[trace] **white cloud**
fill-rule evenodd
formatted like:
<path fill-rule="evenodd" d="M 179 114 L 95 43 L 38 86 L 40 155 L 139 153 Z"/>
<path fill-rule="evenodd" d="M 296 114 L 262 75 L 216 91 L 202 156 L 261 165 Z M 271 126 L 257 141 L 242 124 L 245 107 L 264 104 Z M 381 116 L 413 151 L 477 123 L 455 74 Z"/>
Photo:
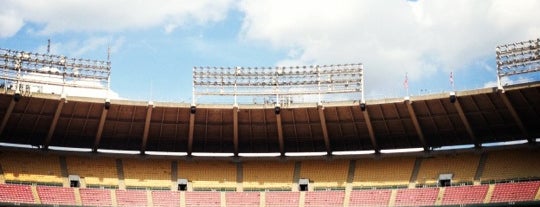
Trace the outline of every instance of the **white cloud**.
<path fill-rule="evenodd" d="M 16 34 L 24 24 L 22 18 L 18 17 L 16 13 L 12 11 L 5 11 L 5 12 L 0 10 L 0 38 L 3 38 L 12 36 Z"/>
<path fill-rule="evenodd" d="M 521 1 L 517 2 L 509 0 L 485 1 L 450 0 L 444 1 L 361 1 L 347 0 L 330 2 L 306 0 L 294 1 L 278 0 L 252 1 L 246 0 L 239 4 L 239 9 L 246 13 L 240 38 L 250 41 L 263 42 L 274 48 L 289 50 L 288 57 L 277 64 L 290 65 L 349 63 L 363 62 L 366 69 L 366 89 L 375 93 L 402 88 L 403 76 L 408 71 L 410 81 L 417 81 L 440 73 L 446 76 L 450 70 L 458 70 L 470 65 L 479 59 L 494 56 L 494 47 L 499 44 L 536 38 L 540 29 L 540 12 L 535 11 L 540 7 L 540 1 Z"/>
<path fill-rule="evenodd" d="M 114 1 L 102 0 L 87 1 L 77 0 L 51 0 L 43 1 L 21 0 L 3 0 L 0 12 L 0 37 L 9 37 L 15 34 L 25 23 L 31 22 L 44 26 L 38 32 L 44 34 L 51 34 L 69 31 L 79 32 L 83 31 L 92 32 L 98 31 L 111 32 L 142 29 L 159 26 L 167 30 L 171 29 L 169 25 L 182 25 L 188 23 L 200 24 L 224 19 L 231 5 L 230 0 L 209 0 L 193 1 L 185 0 L 181 1 L 171 0 L 144 1 L 140 0 L 118 0 Z"/>

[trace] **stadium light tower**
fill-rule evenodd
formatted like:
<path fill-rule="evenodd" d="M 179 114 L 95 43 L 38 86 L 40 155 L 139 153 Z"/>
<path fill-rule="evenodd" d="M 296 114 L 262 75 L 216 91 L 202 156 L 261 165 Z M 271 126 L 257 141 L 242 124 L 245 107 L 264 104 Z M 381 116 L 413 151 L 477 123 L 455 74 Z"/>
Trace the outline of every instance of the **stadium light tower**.
<path fill-rule="evenodd" d="M 502 78 L 517 75 L 536 72 L 540 71 L 540 38 L 537 39 L 502 45 L 496 46 L 496 52 L 498 88 L 503 91 Z"/>
<path fill-rule="evenodd" d="M 320 103 L 330 101 L 360 100 L 364 104 L 364 95 L 363 64 L 341 64 L 337 65 L 322 65 L 283 67 L 193 67 L 193 106 L 198 98 L 215 98 L 211 101 L 219 100 L 228 103 L 232 101 L 234 105 L 241 103 L 256 102 L 255 100 L 263 98 L 263 103 L 271 103 L 278 107 L 285 104 L 289 104 L 293 102 L 315 102 Z"/>
<path fill-rule="evenodd" d="M 58 55 L 27 52 L 0 48 L 0 67 L 2 71 L 0 78 L 4 80 L 7 88 L 8 81 L 14 86 L 17 94 L 23 89 L 23 85 L 30 89 L 31 86 L 52 86 L 61 87 L 62 93 L 64 92 L 64 87 L 70 87 L 94 89 L 110 90 L 110 80 L 111 64 L 110 60 L 104 61 L 70 58 Z"/>

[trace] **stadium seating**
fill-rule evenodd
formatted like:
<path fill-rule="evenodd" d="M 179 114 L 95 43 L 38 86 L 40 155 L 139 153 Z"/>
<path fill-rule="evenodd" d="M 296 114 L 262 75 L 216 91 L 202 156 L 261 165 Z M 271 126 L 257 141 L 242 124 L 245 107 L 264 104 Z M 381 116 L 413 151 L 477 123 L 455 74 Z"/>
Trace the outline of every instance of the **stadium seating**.
<path fill-rule="evenodd" d="M 171 184 L 171 162 L 167 160 L 137 159 L 123 159 L 124 178 L 126 186 L 149 187 L 165 187 L 170 188 Z"/>
<path fill-rule="evenodd" d="M 244 207 L 259 206 L 260 204 L 260 193 L 258 192 L 228 192 L 224 195 L 226 195 L 226 206 L 229 207 Z"/>
<path fill-rule="evenodd" d="M 451 205 L 474 204 L 478 204 L 483 202 L 487 193 L 488 189 L 488 185 L 482 185 L 478 186 L 464 186 L 450 187 L 446 187 L 445 190 L 442 202 L 443 205 Z"/>
<path fill-rule="evenodd" d="M 49 183 L 62 183 L 63 181 L 61 174 L 59 158 L 55 156 L 36 153 L 9 152 L 11 153 L 2 153 L 0 157 L 0 162 L 4 175 L 5 180 L 11 181 Z"/>
<path fill-rule="evenodd" d="M 186 199 L 186 207 L 220 207 L 221 205 L 221 197 L 220 192 L 187 192 L 185 193 Z"/>
<path fill-rule="evenodd" d="M 153 205 L 157 207 L 169 207 L 180 206 L 180 194 L 179 192 L 167 191 L 153 191 L 152 193 L 152 197 Z"/>
<path fill-rule="evenodd" d="M 116 190 L 116 197 L 118 206 L 147 206 L 147 198 L 146 191 L 144 190 Z"/>
<path fill-rule="evenodd" d="M 391 158 L 371 159 L 361 159 L 356 161 L 355 175 L 353 183 L 354 186 L 370 187 L 373 186 L 407 186 L 409 183 L 414 166 L 415 159 L 410 157 L 389 157 Z"/>
<path fill-rule="evenodd" d="M 245 190 L 250 188 L 255 189 L 291 189 L 293 180 L 294 170 L 294 163 L 292 162 L 266 161 L 268 162 L 243 162 L 243 186 Z"/>
<path fill-rule="evenodd" d="M 223 161 L 203 161 L 199 162 L 193 161 L 188 162 L 179 162 L 178 167 L 178 178 L 187 179 L 192 182 L 193 189 L 208 189 L 231 188 L 236 189 L 236 180 L 237 170 L 235 163 L 230 163 Z"/>
<path fill-rule="evenodd" d="M 115 159 L 111 158 L 95 157 L 89 157 L 67 156 L 66 159 L 68 173 L 72 175 L 78 175 L 82 180 L 83 178 L 86 185 L 105 186 L 118 186 L 118 176 Z"/>
<path fill-rule="evenodd" d="M 343 206 L 344 197 L 345 195 L 344 191 L 314 191 L 312 192 L 306 192 L 305 203 L 304 203 L 306 207 L 318 207 L 339 206 Z"/>
<path fill-rule="evenodd" d="M 516 178 L 528 179 L 529 178 L 540 178 L 540 150 L 518 149 L 520 150 L 508 150 L 488 152 L 487 158 L 482 176 L 482 181 L 501 180 L 506 180 Z"/>
<path fill-rule="evenodd" d="M 308 178 L 315 188 L 320 187 L 343 187 L 345 186 L 348 174 L 349 162 L 348 160 L 335 160 L 331 161 L 302 161 L 301 167 L 300 178 Z"/>
<path fill-rule="evenodd" d="M 111 194 L 111 190 L 105 189 L 80 188 L 82 189 L 79 189 L 81 198 L 82 205 L 87 206 L 112 206 Z"/>
<path fill-rule="evenodd" d="M 267 207 L 298 207 L 299 205 L 300 193 L 298 192 L 266 192 L 265 195 L 265 203 Z"/>
<path fill-rule="evenodd" d="M 388 206 L 389 204 L 391 194 L 391 190 L 362 190 L 356 191 L 356 190 L 351 192 L 350 197 L 349 206 Z"/>
<path fill-rule="evenodd" d="M 418 188 L 416 189 L 399 189 L 397 192 L 395 203 L 396 206 L 413 206 L 430 205 L 434 205 L 438 195 L 439 189 L 440 188 Z"/>
<path fill-rule="evenodd" d="M 496 184 L 491 200 L 491 203 L 504 202 L 527 201 L 533 200 L 540 187 L 540 181 L 536 181 L 532 182 L 508 183 L 504 183 Z"/>
<path fill-rule="evenodd" d="M 38 194 L 42 204 L 63 205 L 75 205 L 76 203 L 75 198 L 75 194 L 73 188 L 56 187 L 50 186 L 37 186 L 37 188 Z"/>
<path fill-rule="evenodd" d="M 2 184 L 0 184 L 0 202 L 19 203 L 23 203 L 32 204 L 34 203 L 34 199 L 32 194 L 31 187 L 28 185 L 3 184 Z"/>
<path fill-rule="evenodd" d="M 417 183 L 422 184 L 433 184 L 437 183 L 440 174 L 453 174 L 452 182 L 456 183 L 463 182 L 472 182 L 474 178 L 479 161 L 480 157 L 479 155 L 472 154 L 468 154 L 448 155 L 442 155 L 430 158 L 424 158 L 422 161 L 421 166 L 418 173 L 417 179 Z"/>

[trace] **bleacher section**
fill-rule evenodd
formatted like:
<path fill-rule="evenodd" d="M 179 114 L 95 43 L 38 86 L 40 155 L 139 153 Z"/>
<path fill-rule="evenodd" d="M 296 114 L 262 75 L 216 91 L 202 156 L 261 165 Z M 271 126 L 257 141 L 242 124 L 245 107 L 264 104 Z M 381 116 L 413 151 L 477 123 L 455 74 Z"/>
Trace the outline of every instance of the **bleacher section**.
<path fill-rule="evenodd" d="M 410 157 L 390 157 L 392 158 L 370 159 L 363 159 L 357 160 L 355 168 L 355 178 L 354 176 L 353 186 L 365 187 L 380 186 L 407 186 L 409 183 L 414 166 L 415 159 Z"/>
<path fill-rule="evenodd" d="M 468 182 L 473 182 L 477 167 L 479 162 L 480 156 L 472 153 L 467 154 L 449 155 L 444 155 L 433 157 L 423 159 L 418 173 L 417 180 L 417 184 L 436 184 L 438 180 L 440 174 L 453 174 L 452 181 L 453 183 Z"/>
<path fill-rule="evenodd" d="M 147 206 L 147 198 L 146 191 L 144 190 L 127 190 L 129 191 L 123 190 L 116 190 L 116 194 L 117 202 L 118 206 Z"/>
<path fill-rule="evenodd" d="M 390 204 L 397 206 L 450 205 L 479 204 L 491 200 L 487 203 L 511 203 L 523 201 L 533 201 L 540 188 L 540 181 L 533 182 L 503 183 L 496 184 L 492 196 L 487 195 L 489 185 L 471 186 L 445 187 L 439 204 L 435 203 L 439 192 L 442 188 L 424 188 L 389 190 L 353 190 L 350 194 L 349 206 L 386 206 Z M 314 191 L 306 192 L 303 200 L 300 192 L 265 192 L 265 197 L 261 199 L 261 192 L 185 192 L 185 207 L 196 206 L 200 207 L 213 206 L 260 206 L 260 200 L 264 200 L 265 207 L 298 207 L 304 202 L 304 206 L 344 206 L 345 190 L 338 191 Z M 154 190 L 150 191 L 140 190 L 117 190 L 80 188 L 81 204 L 85 206 L 146 206 L 151 203 L 155 206 L 183 206 L 180 192 Z M 31 186 L 27 185 L 0 184 L 0 203 L 24 204 L 77 205 L 75 188 L 47 186 L 36 186 L 37 197 L 33 198 Z M 152 198 L 152 203 L 147 200 L 148 192 Z M 397 196 L 393 197 L 392 191 L 396 192 Z M 115 197 L 111 197 L 111 192 L 115 193 Z"/>
<path fill-rule="evenodd" d="M 306 192 L 305 203 L 305 207 L 318 207 L 339 206 L 343 206 L 344 196 L 345 195 L 344 191 L 315 191 L 311 192 Z"/>
<path fill-rule="evenodd" d="M 385 157 L 374 159 L 365 158 L 356 160 L 355 167 L 349 170 L 350 160 L 301 160 L 295 169 L 295 161 L 270 161 L 266 160 L 233 162 L 218 160 L 180 160 L 176 166 L 173 160 L 146 158 L 107 158 L 96 156 L 58 156 L 42 152 L 28 153 L 5 151 L 0 152 L 1 171 L 7 184 L 0 183 L 0 204 L 37 204 L 60 205 L 111 206 L 232 206 L 345 206 L 386 206 L 457 205 L 491 203 L 507 203 L 540 200 L 540 181 L 534 179 L 540 176 L 538 152 L 528 148 L 519 150 L 486 151 L 486 160 L 484 173 L 478 173 L 483 181 L 496 181 L 495 184 L 483 182 L 478 185 L 469 185 L 445 187 L 428 187 L 409 185 L 416 157 Z M 431 158 L 422 157 L 416 183 L 434 183 L 440 173 L 454 173 L 454 183 L 461 181 L 468 183 L 479 165 L 479 154 L 462 154 L 458 155 L 435 155 Z M 170 191 L 175 166 L 177 169 L 177 178 L 185 178 L 190 181 L 186 192 Z M 292 178 L 310 178 L 312 185 L 307 192 L 293 192 L 292 185 L 297 181 Z M 67 177 L 71 174 L 79 175 L 83 184 L 79 188 L 61 187 L 66 185 Z M 103 189 L 98 186 L 105 186 L 126 183 L 127 189 Z M 353 173 L 354 168 L 354 178 L 351 185 L 347 185 L 347 177 Z M 285 191 L 267 191 L 278 187 Z M 142 187 L 150 190 L 142 190 L 132 187 Z M 66 168 L 62 165 L 64 157 L 66 161 Z M 504 176 L 496 175 L 498 169 Z M 237 183 L 237 177 L 243 181 Z"/>
<path fill-rule="evenodd" d="M 479 186 L 464 186 L 450 187 L 446 187 L 445 190 L 442 202 L 443 205 L 451 205 L 474 204 L 478 204 L 483 202 L 487 193 L 488 189 L 488 185 L 483 185 Z"/>
<path fill-rule="evenodd" d="M 226 206 L 229 207 L 244 207 L 259 206 L 260 204 L 260 193 L 258 192 L 228 192 L 224 195 L 226 195 Z"/>
<path fill-rule="evenodd" d="M 221 205 L 221 197 L 220 192 L 185 192 L 186 207 L 220 207 Z"/>
<path fill-rule="evenodd" d="M 187 179 L 192 182 L 193 189 L 219 189 L 221 188 L 236 189 L 236 171 L 237 171 L 235 163 L 231 163 L 222 161 L 209 161 L 199 162 L 193 161 L 191 162 L 179 162 L 178 167 L 178 178 Z"/>
<path fill-rule="evenodd" d="M 484 170 L 481 179 L 485 181 L 516 179 L 518 178 L 523 179 L 540 178 L 540 150 L 519 149 L 515 150 L 494 151 L 488 153 Z"/>
<path fill-rule="evenodd" d="M 315 188 L 331 188 L 340 187 L 344 188 L 345 186 L 348 174 L 349 160 L 334 160 L 332 161 L 302 161 L 301 167 L 300 178 L 306 178 L 310 180 Z"/>
<path fill-rule="evenodd" d="M 152 187 L 157 188 L 161 187 L 170 189 L 171 183 L 171 162 L 167 160 L 138 159 L 123 159 L 123 165 L 124 177 L 125 183 L 127 187 Z"/>
<path fill-rule="evenodd" d="M 81 201 L 82 201 L 82 205 L 87 206 L 112 206 L 111 193 L 111 191 L 107 189 L 98 189 L 86 188 L 82 188 L 78 191 L 80 191 Z"/>
<path fill-rule="evenodd" d="M 0 162 L 4 175 L 4 179 L 7 181 L 11 181 L 15 183 L 20 182 L 51 183 L 55 183 L 61 185 L 63 181 L 60 168 L 59 157 L 57 156 L 48 155 L 36 153 L 9 152 L 11 153 L 0 153 Z"/>
<path fill-rule="evenodd" d="M 252 161 L 250 162 L 243 162 L 243 185 L 244 189 L 278 189 L 289 190 L 292 188 L 292 184 L 294 172 L 294 162 L 281 162 L 277 161 L 257 162 Z"/>
<path fill-rule="evenodd" d="M 299 205 L 300 193 L 298 192 L 266 192 L 265 195 L 265 203 L 267 207 L 298 207 Z"/>
<path fill-rule="evenodd" d="M 34 203 L 34 199 L 32 194 L 31 187 L 27 185 L 5 184 L 4 185 L 0 185 L 0 202 L 19 203 L 23 203 L 30 204 Z"/>
<path fill-rule="evenodd" d="M 152 197 L 153 205 L 157 207 L 169 207 L 180 206 L 180 194 L 179 192 L 165 191 L 153 191 L 152 193 Z"/>
<path fill-rule="evenodd" d="M 52 186 L 37 186 L 37 189 L 39 197 L 41 201 L 41 203 L 45 204 L 60 205 L 74 205 L 76 204 L 75 199 L 75 194 L 73 188 L 54 187 Z"/>
<path fill-rule="evenodd" d="M 396 206 L 415 206 L 430 205 L 434 205 L 439 191 L 439 188 L 419 188 L 415 189 L 399 189 L 397 192 L 395 203 Z"/>
<path fill-rule="evenodd" d="M 391 194 L 391 190 L 360 190 L 358 191 L 356 190 L 351 192 L 350 197 L 350 201 L 349 205 L 352 206 L 366 206 L 370 207 L 375 206 L 388 206 L 389 204 Z"/>
<path fill-rule="evenodd" d="M 491 199 L 491 203 L 504 202 L 527 201 L 533 200 L 540 187 L 540 181 L 533 182 L 509 183 L 503 183 L 495 185 L 495 189 Z"/>
<path fill-rule="evenodd" d="M 95 157 L 81 157 L 67 156 L 66 159 L 68 173 L 72 175 L 78 175 L 82 179 L 84 179 L 84 184 L 92 186 L 118 186 L 118 176 L 115 159 L 111 158 Z"/>

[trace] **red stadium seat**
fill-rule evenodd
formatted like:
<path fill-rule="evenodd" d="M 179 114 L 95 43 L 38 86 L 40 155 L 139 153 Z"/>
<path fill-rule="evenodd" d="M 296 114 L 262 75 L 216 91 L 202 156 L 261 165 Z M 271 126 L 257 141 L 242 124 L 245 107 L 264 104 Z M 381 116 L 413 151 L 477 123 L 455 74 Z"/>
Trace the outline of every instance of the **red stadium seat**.
<path fill-rule="evenodd" d="M 17 203 L 27 203 L 29 204 L 34 203 L 34 199 L 32 195 L 31 187 L 28 185 L 3 184 L 2 184 L 0 186 L 0 201 L 4 202 Z"/>
<path fill-rule="evenodd" d="M 106 189 L 100 189 L 84 188 L 79 189 L 79 190 L 81 198 L 81 201 L 84 206 L 112 206 L 111 195 L 111 191 Z"/>
<path fill-rule="evenodd" d="M 64 205 L 76 205 L 74 189 L 70 188 L 57 187 L 47 186 L 37 186 L 37 188 L 38 194 L 42 203 L 43 204 Z"/>

